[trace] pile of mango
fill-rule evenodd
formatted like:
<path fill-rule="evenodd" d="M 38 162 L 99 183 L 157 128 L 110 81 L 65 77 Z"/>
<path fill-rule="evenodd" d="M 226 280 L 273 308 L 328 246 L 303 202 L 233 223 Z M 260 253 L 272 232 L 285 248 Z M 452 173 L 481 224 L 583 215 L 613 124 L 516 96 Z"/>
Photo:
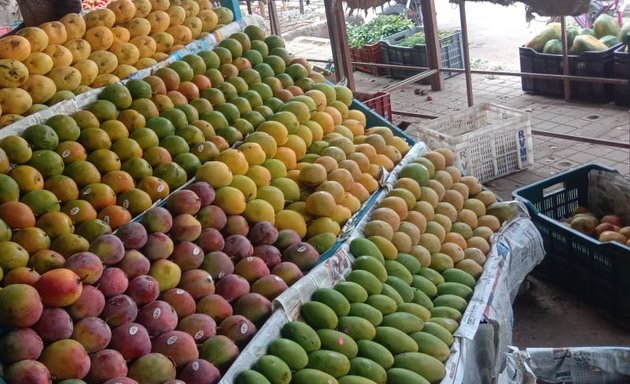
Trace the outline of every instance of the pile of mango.
<path fill-rule="evenodd" d="M 25 116 L 89 90 L 118 82 L 139 70 L 156 64 L 194 40 L 202 37 L 233 20 L 233 13 L 227 8 L 214 8 L 209 0 L 180 0 L 172 2 L 168 0 L 114 0 L 105 8 L 92 10 L 83 17 L 77 14 L 68 14 L 58 21 L 47 22 L 36 27 L 28 27 L 17 31 L 15 35 L 3 37 L 0 41 L 0 126 L 6 125 Z"/>
<path fill-rule="evenodd" d="M 325 288 L 315 291 L 310 300 L 302 305 L 300 312 L 301 319 L 287 323 L 281 330 L 281 338 L 271 341 L 266 354 L 236 378 L 236 384 L 266 383 L 299 384 L 325 383 L 330 384 L 418 384 L 439 382 L 445 375 L 444 363 L 449 357 L 454 334 L 468 305 L 490 249 L 490 236 L 498 230 L 503 222 L 513 216 L 513 211 L 489 192 L 483 190 L 474 177 L 462 177 L 454 164 L 454 154 L 446 148 L 428 153 L 404 166 L 394 187 L 373 212 L 368 225 L 363 228 L 363 237 L 356 237 L 350 244 L 350 252 L 355 258 L 353 269 L 347 277 L 332 288 Z"/>
<path fill-rule="evenodd" d="M 91 383 L 167 382 L 177 379 L 191 383 L 216 383 L 272 310 L 271 301 L 307 272 L 336 241 L 343 226 L 378 189 L 382 172 L 392 170 L 409 150 L 409 144 L 386 127 L 368 127 L 365 113 L 352 108 L 353 93 L 346 87 L 327 84 L 305 59 L 291 56 L 279 36 L 266 36 L 262 29 L 251 25 L 221 41 L 214 50 L 190 54 L 145 78 L 105 86 L 91 105 L 70 115 L 57 115 L 0 140 L 0 349 L 4 380 L 12 384 L 70 380 Z M 180 189 L 193 176 L 197 182 Z"/>

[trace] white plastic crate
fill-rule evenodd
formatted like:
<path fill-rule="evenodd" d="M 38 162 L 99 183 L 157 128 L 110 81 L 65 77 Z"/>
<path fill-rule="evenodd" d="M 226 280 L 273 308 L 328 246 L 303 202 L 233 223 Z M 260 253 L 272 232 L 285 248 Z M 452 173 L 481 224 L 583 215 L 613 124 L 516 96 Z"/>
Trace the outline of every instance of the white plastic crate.
<path fill-rule="evenodd" d="M 482 103 L 466 110 L 423 123 L 413 132 L 420 141 L 424 141 L 430 148 L 449 147 L 454 150 L 462 167 L 468 174 L 477 177 L 482 183 L 491 180 L 522 170 L 533 164 L 533 143 L 531 129 L 531 123 L 529 113 L 515 109 L 490 103 Z"/>

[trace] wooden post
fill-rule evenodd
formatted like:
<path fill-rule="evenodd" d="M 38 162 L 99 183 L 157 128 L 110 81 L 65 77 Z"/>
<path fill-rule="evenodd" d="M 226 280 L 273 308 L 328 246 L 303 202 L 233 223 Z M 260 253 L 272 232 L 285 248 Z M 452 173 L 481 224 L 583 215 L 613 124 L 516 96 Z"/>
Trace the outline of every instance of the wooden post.
<path fill-rule="evenodd" d="M 421 2 L 423 17 L 424 30 L 427 50 L 428 66 L 431 69 L 442 69 L 441 58 L 441 48 L 439 42 L 439 36 L 436 15 L 436 10 L 434 0 L 422 0 Z M 444 87 L 444 79 L 441 71 L 437 71 L 439 72 L 431 77 L 431 86 L 433 91 L 441 91 Z"/>
<path fill-rule="evenodd" d="M 281 35 L 281 30 L 276 7 L 275 2 L 274 0 L 268 0 L 268 12 L 269 16 L 271 33 L 275 35 Z"/>
<path fill-rule="evenodd" d="M 474 106 L 471 65 L 470 60 L 469 44 L 466 13 L 465 6 L 465 1 L 462 1 L 459 5 L 460 17 L 460 21 L 462 36 L 462 40 L 463 60 L 465 72 L 466 86 L 468 107 Z"/>
<path fill-rule="evenodd" d="M 562 75 L 569 75 L 568 43 L 568 37 L 566 31 L 566 17 L 562 15 L 560 19 L 561 23 L 561 40 L 563 48 L 562 57 Z M 564 79 L 563 82 L 564 97 L 565 101 L 571 101 L 571 84 L 568 79 Z"/>
<path fill-rule="evenodd" d="M 238 20 L 242 19 L 242 14 L 240 10 L 239 1 L 237 0 L 221 0 L 221 5 L 233 11 L 235 21 Z"/>
<path fill-rule="evenodd" d="M 351 61 L 349 53 L 345 21 L 345 17 L 341 0 L 324 0 L 328 27 L 337 82 L 343 78 L 347 78 L 347 85 L 351 90 L 355 90 L 355 86 Z"/>

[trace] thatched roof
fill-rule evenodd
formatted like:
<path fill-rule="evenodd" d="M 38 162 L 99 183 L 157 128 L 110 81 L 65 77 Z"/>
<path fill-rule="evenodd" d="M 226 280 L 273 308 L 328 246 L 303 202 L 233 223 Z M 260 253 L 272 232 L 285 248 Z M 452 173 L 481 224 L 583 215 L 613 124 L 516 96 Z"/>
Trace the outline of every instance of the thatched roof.
<path fill-rule="evenodd" d="M 518 0 L 518 2 L 524 3 L 527 7 L 528 14 L 531 13 L 535 13 L 541 16 L 565 16 L 578 15 L 588 13 L 589 10 L 590 0 Z M 450 0 L 451 3 L 457 3 L 475 1 L 473 2 L 485 1 L 506 6 L 517 2 L 517 0 Z"/>

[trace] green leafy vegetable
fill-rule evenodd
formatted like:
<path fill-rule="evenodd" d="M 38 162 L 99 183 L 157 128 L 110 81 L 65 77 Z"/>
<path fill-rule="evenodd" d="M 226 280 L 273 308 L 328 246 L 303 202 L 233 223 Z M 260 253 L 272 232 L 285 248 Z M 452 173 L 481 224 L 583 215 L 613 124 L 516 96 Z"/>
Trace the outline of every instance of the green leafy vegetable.
<path fill-rule="evenodd" d="M 397 46 L 412 47 L 416 45 L 422 45 L 426 44 L 426 41 L 424 32 L 418 32 L 414 34 L 407 37 L 401 41 L 396 43 Z M 439 31 L 438 33 L 440 39 L 451 35 L 453 33 L 449 31 Z"/>
<path fill-rule="evenodd" d="M 407 30 L 413 27 L 413 21 L 409 19 L 396 15 L 380 15 L 369 22 L 359 25 L 347 25 L 348 43 L 351 48 L 360 48 L 366 45 L 374 44 L 383 38 L 399 32 Z"/>

